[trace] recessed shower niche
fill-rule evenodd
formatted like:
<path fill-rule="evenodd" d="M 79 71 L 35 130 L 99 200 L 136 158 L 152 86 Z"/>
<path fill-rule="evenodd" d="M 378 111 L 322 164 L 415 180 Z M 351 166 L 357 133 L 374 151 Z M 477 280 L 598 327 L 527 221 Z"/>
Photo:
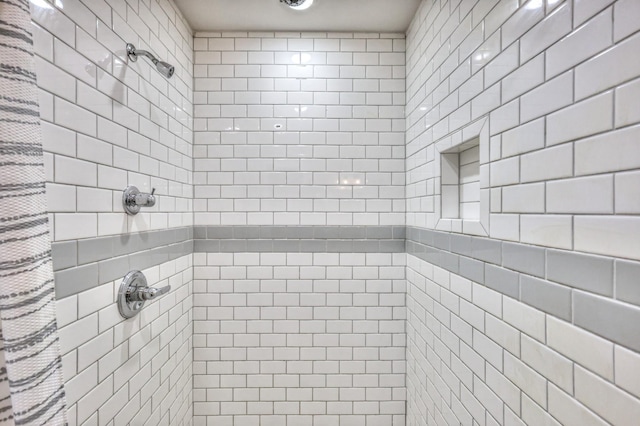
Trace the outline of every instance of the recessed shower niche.
<path fill-rule="evenodd" d="M 488 235 L 489 213 L 488 179 L 488 127 L 486 118 L 475 122 L 466 128 L 443 139 L 436 144 L 439 159 L 440 183 L 437 187 L 436 196 L 440 198 L 439 209 L 436 209 L 437 221 L 436 228 L 455 232 L 478 235 Z"/>

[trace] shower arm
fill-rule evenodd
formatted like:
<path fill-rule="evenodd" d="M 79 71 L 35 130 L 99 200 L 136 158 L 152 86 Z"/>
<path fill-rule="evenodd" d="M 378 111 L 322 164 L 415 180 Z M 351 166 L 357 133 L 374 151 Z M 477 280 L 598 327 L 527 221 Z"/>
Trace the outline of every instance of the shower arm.
<path fill-rule="evenodd" d="M 146 57 L 151 60 L 154 65 L 157 65 L 158 59 L 152 54 L 146 50 L 142 50 L 136 49 L 134 45 L 129 42 L 126 47 L 128 57 L 131 61 L 135 62 L 137 61 L 137 57 L 141 55 Z"/>
<path fill-rule="evenodd" d="M 132 43 L 127 43 L 126 48 L 128 58 L 132 62 L 136 62 L 139 55 L 140 56 L 144 56 L 148 58 L 153 64 L 156 67 L 157 71 L 167 78 L 171 78 L 175 71 L 175 67 L 168 63 L 159 60 L 151 53 L 147 51 L 143 50 L 137 50 Z"/>

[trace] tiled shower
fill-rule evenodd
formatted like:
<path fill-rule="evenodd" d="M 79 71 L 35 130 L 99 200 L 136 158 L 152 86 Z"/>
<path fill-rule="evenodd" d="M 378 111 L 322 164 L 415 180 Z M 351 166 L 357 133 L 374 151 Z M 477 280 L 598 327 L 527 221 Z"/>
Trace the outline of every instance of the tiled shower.
<path fill-rule="evenodd" d="M 69 425 L 319 426 L 526 425 L 636 425 L 640 419 L 640 8 L 638 0 L 422 0 L 406 33 L 194 31 L 173 0 L 31 0 L 59 331 Z M 131 270 L 142 270 L 152 287 L 172 286 L 170 292 L 147 304 L 134 319 L 122 319 L 116 301 L 122 278 Z M 122 208 L 122 192 L 129 184 L 156 195 L 158 204 L 130 217 Z M 126 42 L 148 50 L 175 66 L 175 76 L 166 80 L 146 60 L 129 61 Z"/>

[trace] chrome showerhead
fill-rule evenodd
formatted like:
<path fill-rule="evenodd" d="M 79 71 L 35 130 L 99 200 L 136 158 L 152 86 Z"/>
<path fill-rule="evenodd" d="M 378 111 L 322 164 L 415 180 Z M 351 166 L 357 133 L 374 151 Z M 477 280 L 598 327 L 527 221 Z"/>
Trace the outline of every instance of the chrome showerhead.
<path fill-rule="evenodd" d="M 155 64 L 157 69 L 161 74 L 167 78 L 171 78 L 175 71 L 175 67 L 170 64 L 166 62 L 161 61 L 157 61 Z"/>
<path fill-rule="evenodd" d="M 171 78 L 175 71 L 175 67 L 168 63 L 167 62 L 159 61 L 154 55 L 147 51 L 141 50 L 137 50 L 133 44 L 127 42 L 126 48 L 127 54 L 129 59 L 133 62 L 137 61 L 138 56 L 144 56 L 151 60 L 156 67 L 159 73 L 160 73 L 167 78 Z"/>

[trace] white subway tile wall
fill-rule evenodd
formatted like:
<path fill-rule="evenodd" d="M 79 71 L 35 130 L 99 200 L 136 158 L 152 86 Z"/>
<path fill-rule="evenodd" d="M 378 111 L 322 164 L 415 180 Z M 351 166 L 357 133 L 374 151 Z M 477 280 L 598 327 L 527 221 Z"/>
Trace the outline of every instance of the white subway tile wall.
<path fill-rule="evenodd" d="M 640 116 L 636 114 L 640 71 L 636 46 L 640 44 L 639 27 L 622 16 L 638 9 L 633 1 L 528 1 L 436 2 L 424 0 L 407 34 L 407 158 L 406 167 L 407 225 L 434 228 L 439 198 L 433 189 L 439 179 L 433 149 L 435 142 L 452 135 L 477 118 L 489 114 L 491 137 L 490 185 L 493 201 L 491 207 L 491 237 L 618 256 L 636 260 L 640 259 L 640 246 L 620 236 L 624 249 L 617 243 L 599 246 L 602 240 L 623 227 L 616 215 L 636 214 L 637 192 L 630 190 L 634 170 L 640 168 L 637 136 L 640 131 Z M 538 229 L 544 223 L 529 216 L 533 214 L 554 214 L 553 232 L 562 238 L 541 238 L 530 235 L 532 220 Z M 625 217 L 625 225 L 637 230 L 640 219 L 637 215 Z M 583 220 L 577 215 L 589 215 L 588 226 L 579 227 L 573 223 Z"/>
<path fill-rule="evenodd" d="M 194 220 L 197 225 L 404 225 L 404 168 L 405 42 L 403 34 L 315 33 L 195 33 L 194 152 Z"/>
<path fill-rule="evenodd" d="M 108 4 L 102 0 L 31 1 L 38 84 L 40 89 L 43 142 L 49 179 L 47 190 L 53 241 L 58 241 L 193 225 L 192 184 L 193 40 L 191 30 L 176 7 L 169 1 L 150 0 L 146 1 L 130 0 Z M 150 192 L 155 187 L 159 202 L 152 208 L 144 209 L 135 217 L 124 216 L 121 199 L 122 192 L 127 185 L 137 185 L 142 192 Z M 163 78 L 145 58 L 134 63 L 127 59 L 125 46 L 128 41 L 140 49 L 148 50 L 177 68 L 171 80 Z"/>
<path fill-rule="evenodd" d="M 194 253 L 194 425 L 253 425 L 313 426 L 321 424 L 372 425 L 403 425 L 405 409 L 405 254 L 352 253 Z"/>
<path fill-rule="evenodd" d="M 632 323 L 640 316 L 633 276 L 638 264 L 601 256 L 640 260 L 639 148 L 640 38 L 636 0 L 424 0 L 407 34 L 348 33 L 198 33 L 194 35 L 171 0 L 31 0 L 52 235 L 64 260 L 58 315 L 71 425 L 303 425 L 392 426 L 435 424 L 630 424 L 640 416 L 639 357 Z M 469 165 L 479 159 L 480 212 L 490 211 L 489 238 L 539 246 L 504 243 L 494 260 L 495 241 L 452 239 L 445 233 L 429 234 L 438 250 L 437 261 L 479 283 L 405 253 L 325 253 L 276 252 L 200 253 L 169 257 L 170 246 L 153 253 L 171 260 L 143 267 L 152 286 L 172 285 L 171 293 L 152 303 L 135 320 L 121 320 L 114 302 L 120 280 L 112 281 L 115 269 L 150 259 L 152 250 L 110 260 L 93 253 L 116 243 L 96 237 L 201 225 L 284 225 L 321 226 L 404 225 L 433 229 L 441 211 L 438 141 L 463 142 L 470 129 L 487 122 L 489 137 Z M 132 183 L 144 191 L 157 188 L 158 205 L 132 218 L 121 207 L 122 188 Z M 177 66 L 174 77 L 167 81 L 145 60 L 129 63 L 124 52 L 128 41 Z M 561 250 L 601 254 L 573 258 Z M 464 198 L 475 209 L 479 199 Z"/>
<path fill-rule="evenodd" d="M 192 283 L 193 271 L 192 254 L 150 268 L 143 270 L 150 286 L 159 287 L 171 285 L 172 291 L 158 300 L 147 303 L 140 314 L 133 319 L 125 320 L 119 314 L 116 299 L 121 279 L 57 301 L 58 323 L 70 425 L 92 424 L 135 425 L 192 425 Z"/>
<path fill-rule="evenodd" d="M 637 13 L 637 1 L 540 1 L 536 0 L 438 1 L 424 0 L 407 34 L 407 153 L 406 168 L 407 226 L 434 228 L 440 203 L 434 190 L 440 182 L 434 144 L 449 138 L 463 140 L 461 130 L 473 120 L 489 116 L 490 135 L 490 238 L 640 260 L 640 219 L 637 215 L 640 117 L 636 112 L 640 69 L 637 54 L 631 53 L 640 42 L 639 25 L 625 14 Z M 589 265 L 572 265 L 566 254 L 549 249 L 547 258 L 533 259 L 533 251 L 511 244 L 503 246 L 502 265 L 512 270 L 519 263 L 540 277 L 568 283 L 561 275 L 594 266 L 593 271 L 570 283 L 573 289 L 522 274 L 499 277 L 487 265 L 480 277 L 488 287 L 515 284 L 520 302 L 407 253 L 407 425 L 441 424 L 555 424 L 576 425 L 633 424 L 640 412 L 637 378 L 638 354 L 592 333 L 633 336 L 629 342 L 637 341 L 630 316 L 611 319 L 610 314 L 618 310 L 637 316 L 637 307 L 575 290 L 581 288 L 625 300 L 634 300 L 621 280 L 619 297 L 610 284 L 613 264 L 608 259 L 592 257 Z M 621 263 L 616 277 L 627 276 Z"/>
<path fill-rule="evenodd" d="M 638 354 L 499 293 L 441 269 L 411 255 L 407 255 L 407 425 L 421 425 L 443 421 L 452 424 L 531 424 L 578 425 L 633 424 L 640 412 L 640 395 L 637 384 L 637 371 L 640 361 Z"/>
<path fill-rule="evenodd" d="M 40 90 L 42 126 L 52 238 L 56 242 L 192 225 L 192 154 L 193 42 L 191 30 L 174 4 L 169 1 L 40 0 L 31 2 L 38 83 Z M 191 254 L 143 270 L 152 286 L 172 285 L 172 292 L 146 306 L 140 316 L 126 321 L 119 316 L 115 299 L 120 283 L 119 279 L 57 301 L 58 321 L 63 360 L 70 425 L 90 424 L 111 425 L 186 425 L 192 423 L 192 258 Z M 127 185 L 135 185 L 147 193 L 156 187 L 157 205 L 129 218 L 122 209 L 122 192 Z M 169 81 L 158 74 L 151 63 L 143 58 L 134 64 L 126 59 L 125 46 L 127 42 L 148 50 L 176 67 L 175 75 Z M 77 269 L 77 281 L 90 283 L 89 269 Z M 57 285 L 68 288 L 70 283 L 57 281 Z M 125 265 L 120 272 L 123 277 L 128 271 Z M 97 263 L 90 269 L 97 275 Z"/>

